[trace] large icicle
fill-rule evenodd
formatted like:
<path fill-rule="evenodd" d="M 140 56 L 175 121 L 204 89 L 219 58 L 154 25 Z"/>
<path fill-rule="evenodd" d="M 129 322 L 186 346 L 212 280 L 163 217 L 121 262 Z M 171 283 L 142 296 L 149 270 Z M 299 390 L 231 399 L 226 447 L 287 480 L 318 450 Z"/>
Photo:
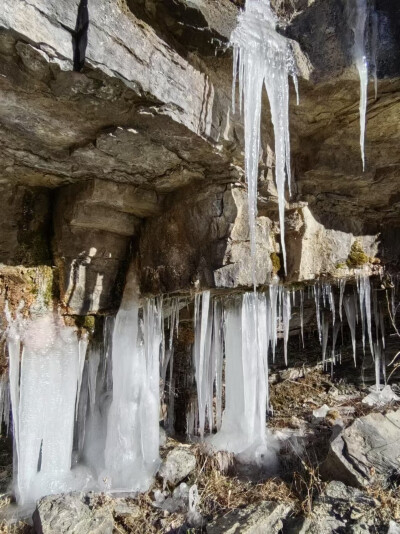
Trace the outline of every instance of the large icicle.
<path fill-rule="evenodd" d="M 238 24 L 231 36 L 231 43 L 234 48 L 234 85 L 238 73 L 240 92 L 240 106 L 244 108 L 245 142 L 245 169 L 248 186 L 250 239 L 253 268 L 253 285 L 257 286 L 256 273 L 256 232 L 258 168 L 260 156 L 260 133 L 262 102 L 262 89 L 264 84 L 269 99 L 275 138 L 275 176 L 278 193 L 282 252 L 286 272 L 286 254 L 284 234 L 285 185 L 287 176 L 290 191 L 291 179 L 289 125 L 289 92 L 288 75 L 295 77 L 294 59 L 288 40 L 276 31 L 277 19 L 271 8 L 269 0 L 247 0 L 245 10 L 239 15 Z M 235 102 L 235 94 L 233 90 L 233 109 Z"/>
<path fill-rule="evenodd" d="M 75 407 L 80 368 L 78 363 L 79 357 L 78 341 L 76 333 L 73 328 L 64 326 L 59 318 L 48 315 L 27 322 L 23 325 L 11 321 L 7 338 L 10 368 L 10 378 L 16 457 L 14 477 L 17 497 L 20 504 L 32 503 L 43 495 L 85 489 L 90 480 L 90 475 L 84 470 L 75 469 L 71 471 Z M 20 362 L 20 350 L 21 344 L 23 349 Z"/>
<path fill-rule="evenodd" d="M 147 302 L 144 309 L 143 328 L 140 328 L 139 315 L 139 293 L 135 270 L 130 269 L 121 305 L 117 315 L 113 334 L 112 349 L 113 397 L 108 415 L 104 473 L 101 478 L 108 489 L 115 491 L 134 491 L 147 489 L 159 465 L 158 447 L 159 441 L 159 361 L 162 336 L 161 306 L 152 300 Z"/>
<path fill-rule="evenodd" d="M 212 425 L 212 416 L 210 402 L 210 396 L 212 400 L 213 376 L 210 381 L 210 364 L 212 332 L 212 309 L 210 306 L 210 292 L 206 291 L 202 294 L 195 295 L 195 333 L 194 354 L 195 372 L 198 397 L 199 431 L 201 437 L 203 437 L 205 431 L 206 415 L 208 417 L 210 429 Z"/>
<path fill-rule="evenodd" d="M 361 155 L 363 170 L 365 170 L 365 141 L 366 119 L 367 98 L 368 84 L 368 66 L 366 54 L 366 47 L 365 38 L 367 17 L 368 13 L 367 4 L 367 0 L 348 0 L 351 2 L 350 15 L 351 28 L 352 28 L 354 35 L 353 55 L 354 61 L 358 71 L 360 80 L 360 103 L 359 107 L 360 117 L 360 141 Z"/>
<path fill-rule="evenodd" d="M 240 297 L 230 299 L 225 308 L 225 408 L 222 418 L 221 429 L 213 436 L 207 439 L 217 450 L 225 450 L 238 454 L 242 461 L 253 462 L 271 465 L 275 457 L 271 449 L 271 443 L 266 441 L 266 413 L 268 398 L 268 355 L 269 337 L 265 326 L 271 317 L 269 300 L 265 295 L 253 293 L 247 293 Z M 258 329 L 253 319 L 256 314 L 258 318 Z"/>

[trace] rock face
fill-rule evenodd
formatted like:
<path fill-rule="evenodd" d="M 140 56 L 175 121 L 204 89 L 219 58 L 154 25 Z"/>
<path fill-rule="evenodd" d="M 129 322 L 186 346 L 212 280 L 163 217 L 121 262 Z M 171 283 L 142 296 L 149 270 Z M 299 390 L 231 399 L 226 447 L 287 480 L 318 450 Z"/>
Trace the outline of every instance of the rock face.
<path fill-rule="evenodd" d="M 110 510 L 107 511 L 104 507 L 97 509 L 91 508 L 84 500 L 84 496 L 80 494 L 69 494 L 44 497 L 40 500 L 33 516 L 35 531 L 38 534 L 52 534 L 56 532 L 60 534 L 112 534 L 114 527 L 114 522 L 112 514 Z"/>
<path fill-rule="evenodd" d="M 380 413 L 372 413 L 356 420 L 349 427 L 345 429 L 332 441 L 328 456 L 323 467 L 323 471 L 325 475 L 356 487 L 362 487 L 376 480 L 387 479 L 399 469 L 399 458 L 398 445 L 400 438 L 400 411 L 390 411 L 384 414 Z"/>
<path fill-rule="evenodd" d="M 283 522 L 291 512 L 291 507 L 286 504 L 280 504 L 272 502 L 265 502 L 260 505 L 254 506 L 249 506 L 241 510 L 233 511 L 218 519 L 207 527 L 207 534 L 259 534 L 266 533 L 277 534 L 282 532 Z"/>
<path fill-rule="evenodd" d="M 120 284 L 132 254 L 141 258 L 143 291 L 149 293 L 174 291 L 187 292 L 200 287 L 232 289 L 250 286 L 249 247 L 243 168 L 243 118 L 231 111 L 232 56 L 226 45 L 236 19 L 238 2 L 190 2 L 186 0 L 102 0 L 89 6 L 89 27 L 84 68 L 79 72 L 73 71 L 73 41 L 79 0 L 41 2 L 5 1 L 0 17 L 0 162 L 4 208 L 1 214 L 5 230 L 0 241 L 0 261 L 12 265 L 52 264 L 57 265 L 60 295 L 66 314 L 106 313 L 117 308 L 120 298 Z M 366 149 L 367 169 L 361 172 L 358 115 L 359 84 L 351 57 L 352 37 L 342 0 L 320 3 L 297 0 L 288 4 L 278 1 L 272 3 L 284 21 L 281 31 L 292 39 L 300 76 L 300 106 L 291 97 L 290 110 L 292 161 L 294 182 L 292 198 L 287 200 L 286 241 L 288 253 L 287 282 L 311 280 L 322 275 L 352 274 L 339 270 L 356 238 L 367 254 L 397 265 L 399 255 L 397 194 L 399 88 L 398 5 L 393 1 L 376 3 L 379 32 L 377 100 L 369 99 Z M 279 270 L 280 240 L 274 172 L 273 138 L 268 106 L 264 108 L 262 139 L 263 161 L 260 167 L 257 232 L 257 282 L 265 285 Z"/>

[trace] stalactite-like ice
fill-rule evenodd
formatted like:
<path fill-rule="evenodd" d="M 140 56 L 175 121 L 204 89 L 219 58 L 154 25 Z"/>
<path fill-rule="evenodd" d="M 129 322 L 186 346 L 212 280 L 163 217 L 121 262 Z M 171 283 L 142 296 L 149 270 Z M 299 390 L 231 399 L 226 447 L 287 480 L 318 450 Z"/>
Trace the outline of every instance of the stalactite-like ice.
<path fill-rule="evenodd" d="M 122 302 L 116 318 L 112 343 L 112 367 L 113 383 L 112 402 L 109 409 L 107 423 L 107 433 L 105 449 L 105 467 L 101 477 L 107 489 L 114 491 L 134 491 L 147 489 L 159 465 L 159 362 L 162 337 L 162 306 L 153 300 L 146 301 L 143 313 L 143 321 L 139 321 L 139 294 L 135 271 L 130 269 L 128 276 Z"/>
<path fill-rule="evenodd" d="M 218 450 L 227 450 L 238 455 L 245 461 L 254 461 L 264 464 L 270 464 L 276 459 L 269 441 L 267 449 L 266 434 L 266 415 L 268 391 L 267 385 L 268 367 L 268 343 L 265 326 L 267 319 L 270 302 L 266 296 L 253 293 L 247 293 L 240 297 L 233 298 L 226 304 L 225 315 L 225 352 L 226 356 L 225 371 L 225 408 L 222 418 L 221 429 L 213 436 L 209 438 L 209 442 Z M 256 331 L 256 324 L 253 318 L 256 314 L 261 327 Z"/>
<path fill-rule="evenodd" d="M 351 333 L 353 352 L 354 363 L 356 366 L 356 314 L 357 304 L 354 295 L 345 295 L 344 300 L 344 306 L 347 319 Z"/>
<path fill-rule="evenodd" d="M 244 108 L 245 144 L 245 170 L 248 187 L 250 239 L 253 268 L 253 285 L 257 285 L 255 265 L 256 249 L 257 185 L 261 143 L 260 134 L 262 103 L 262 90 L 264 84 L 269 99 L 275 138 L 275 176 L 278 193 L 282 252 L 286 272 L 286 254 L 284 234 L 285 187 L 287 177 L 290 192 L 291 182 L 289 124 L 289 89 L 288 76 L 292 75 L 296 80 L 294 59 L 288 40 L 276 31 L 277 19 L 271 8 L 269 0 L 247 0 L 245 9 L 240 13 L 237 26 L 231 36 L 231 44 L 234 48 L 234 88 L 237 74 L 239 78 L 239 91 L 240 109 Z M 235 93 L 233 89 L 233 109 L 235 102 Z"/>
<path fill-rule="evenodd" d="M 365 170 L 365 141 L 366 119 L 368 80 L 368 64 L 366 54 L 366 25 L 368 13 L 367 0 L 351 0 L 350 15 L 350 21 L 352 30 L 354 34 L 353 57 L 359 74 L 360 82 L 360 103 L 359 107 L 360 119 L 360 141 L 361 155 L 363 170 Z"/>
<path fill-rule="evenodd" d="M 80 370 L 79 361 L 79 344 L 76 333 L 73 328 L 64 326 L 59 318 L 48 315 L 23 323 L 11 320 L 7 338 L 10 368 L 11 395 L 16 456 L 14 480 L 19 504 L 31 503 L 43 495 L 83 489 L 90 483 L 90 475 L 84 470 L 71 470 L 75 407 Z M 22 356 L 20 361 L 20 349 L 22 345 Z"/>

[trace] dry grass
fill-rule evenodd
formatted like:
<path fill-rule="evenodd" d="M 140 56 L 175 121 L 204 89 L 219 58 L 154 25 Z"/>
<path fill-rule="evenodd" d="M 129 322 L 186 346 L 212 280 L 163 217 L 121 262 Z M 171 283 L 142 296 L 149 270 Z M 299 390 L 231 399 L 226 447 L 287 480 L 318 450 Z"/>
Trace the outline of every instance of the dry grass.
<path fill-rule="evenodd" d="M 391 519 L 396 522 L 400 522 L 400 486 L 393 487 L 385 486 L 381 484 L 377 483 L 367 488 L 367 493 L 377 501 L 380 505 L 377 509 L 376 513 L 378 518 L 385 524 L 388 524 Z"/>
<path fill-rule="evenodd" d="M 305 418 L 310 415 L 312 410 L 319 407 L 324 404 L 329 404 L 332 399 L 328 391 L 334 386 L 328 375 L 324 373 L 320 367 L 316 367 L 311 369 L 304 369 L 304 377 L 294 380 L 289 379 L 270 386 L 270 401 L 274 411 L 274 417 L 270 419 L 269 426 L 273 428 L 281 428 L 290 427 L 290 422 L 293 417 Z"/>

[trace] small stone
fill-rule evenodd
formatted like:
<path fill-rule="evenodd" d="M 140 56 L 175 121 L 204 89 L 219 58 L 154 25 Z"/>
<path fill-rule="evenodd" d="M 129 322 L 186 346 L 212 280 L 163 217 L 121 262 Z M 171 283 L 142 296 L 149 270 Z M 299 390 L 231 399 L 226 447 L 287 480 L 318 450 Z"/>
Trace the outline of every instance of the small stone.
<path fill-rule="evenodd" d="M 189 474 L 193 472 L 196 466 L 196 457 L 187 449 L 180 447 L 169 452 L 159 471 L 159 475 L 163 478 L 165 482 L 169 483 L 175 486 L 177 484 L 187 477 Z"/>

